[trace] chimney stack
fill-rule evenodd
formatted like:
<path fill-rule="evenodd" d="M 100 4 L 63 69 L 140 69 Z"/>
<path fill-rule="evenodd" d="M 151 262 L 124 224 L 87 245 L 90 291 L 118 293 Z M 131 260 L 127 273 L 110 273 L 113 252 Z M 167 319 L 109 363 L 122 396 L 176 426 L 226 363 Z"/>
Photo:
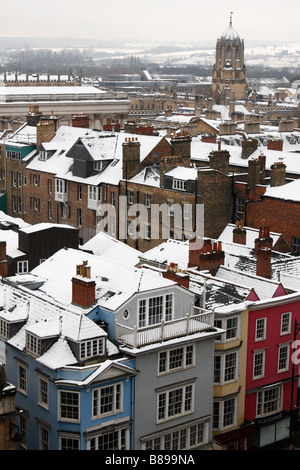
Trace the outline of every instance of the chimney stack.
<path fill-rule="evenodd" d="M 96 283 L 91 278 L 91 268 L 87 265 L 87 261 L 84 261 L 81 265 L 77 265 L 76 270 L 76 276 L 72 278 L 72 303 L 82 307 L 87 308 L 91 306 L 95 301 L 95 297 Z"/>
<path fill-rule="evenodd" d="M 256 275 L 262 277 L 269 279 L 271 278 L 271 249 L 267 248 L 258 248 L 256 251 L 257 260 L 256 261 Z"/>
<path fill-rule="evenodd" d="M 3 278 L 8 276 L 8 266 L 6 252 L 6 242 L 4 241 L 0 241 L 0 276 L 3 277 Z"/>
<path fill-rule="evenodd" d="M 200 271 L 208 270 L 213 276 L 217 270 L 220 266 L 224 264 L 225 253 L 222 249 L 222 244 L 220 241 L 212 243 L 210 239 L 204 239 L 202 248 L 198 249 L 189 249 L 189 261 L 188 268 L 197 267 Z M 190 240 L 190 243 L 194 242 L 194 240 Z"/>
<path fill-rule="evenodd" d="M 178 269 L 178 264 L 174 263 L 170 263 L 167 267 L 167 270 L 163 272 L 163 277 L 171 280 L 187 288 L 189 288 L 189 276 L 185 272 L 180 269 Z"/>
<path fill-rule="evenodd" d="M 242 245 L 246 245 L 246 230 L 245 230 L 243 222 L 237 220 L 235 228 L 233 230 L 233 243 L 241 244 Z"/>
<path fill-rule="evenodd" d="M 256 266 L 256 275 L 262 277 L 270 279 L 271 277 L 271 257 L 273 242 L 273 240 L 270 235 L 270 229 L 267 225 L 267 227 L 261 227 L 259 231 L 259 237 L 255 241 Z"/>
<path fill-rule="evenodd" d="M 125 143 L 123 143 L 123 178 L 128 180 L 132 178 L 139 173 L 140 169 L 140 149 L 141 143 L 134 137 L 125 138 Z"/>
<path fill-rule="evenodd" d="M 191 143 L 192 139 L 190 135 L 184 132 L 182 132 L 182 133 L 175 136 L 171 139 L 171 143 L 173 151 L 173 155 L 175 156 L 184 157 L 190 157 L 191 155 Z"/>
<path fill-rule="evenodd" d="M 271 183 L 271 187 L 281 186 L 285 184 L 286 174 L 286 165 L 282 162 L 275 162 L 275 163 L 271 165 L 270 169 Z"/>
<path fill-rule="evenodd" d="M 77 113 L 79 114 L 74 114 L 72 117 L 72 127 L 89 128 L 90 120 L 89 115 L 85 113 Z"/>

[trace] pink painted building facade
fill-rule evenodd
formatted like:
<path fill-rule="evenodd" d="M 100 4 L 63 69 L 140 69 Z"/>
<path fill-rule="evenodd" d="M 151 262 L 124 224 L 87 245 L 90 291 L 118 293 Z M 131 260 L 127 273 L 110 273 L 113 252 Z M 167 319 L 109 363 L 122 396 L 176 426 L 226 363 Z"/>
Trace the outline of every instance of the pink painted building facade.
<path fill-rule="evenodd" d="M 295 360 L 294 339 L 295 321 L 300 321 L 300 295 L 297 293 L 255 302 L 249 306 L 246 385 L 245 408 L 245 419 L 255 423 L 256 430 L 252 439 L 252 447 L 258 449 L 273 449 L 288 446 L 290 439 L 290 417 L 296 413 L 297 399 L 297 389 L 299 373 L 299 366 Z"/>

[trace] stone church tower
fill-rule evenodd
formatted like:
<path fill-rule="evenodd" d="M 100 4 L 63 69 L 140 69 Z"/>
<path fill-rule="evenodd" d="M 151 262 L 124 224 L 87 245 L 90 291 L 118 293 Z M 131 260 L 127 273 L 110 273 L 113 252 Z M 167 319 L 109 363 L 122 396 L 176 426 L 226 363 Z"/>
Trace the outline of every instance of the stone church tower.
<path fill-rule="evenodd" d="M 216 48 L 216 61 L 213 69 L 212 82 L 212 96 L 216 103 L 225 103 L 228 98 L 231 100 L 242 100 L 246 98 L 246 70 L 244 62 L 244 42 L 233 28 L 232 25 L 232 16 L 230 16 L 230 23 L 227 29 L 217 41 Z"/>

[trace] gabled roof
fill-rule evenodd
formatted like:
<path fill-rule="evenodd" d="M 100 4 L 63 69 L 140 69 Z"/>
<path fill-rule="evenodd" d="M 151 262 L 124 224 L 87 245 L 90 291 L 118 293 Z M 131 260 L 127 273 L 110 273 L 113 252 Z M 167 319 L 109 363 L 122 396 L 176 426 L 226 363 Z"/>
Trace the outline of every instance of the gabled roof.
<path fill-rule="evenodd" d="M 87 253 L 82 251 L 68 248 L 60 250 L 43 263 L 39 265 L 31 271 L 30 278 L 28 276 L 28 285 L 34 282 L 41 285 L 34 291 L 37 296 L 45 297 L 50 301 L 55 302 L 67 307 L 73 311 L 80 312 L 82 308 L 72 305 L 72 279 L 76 274 L 76 266 L 81 264 L 86 260 L 91 268 L 91 274 L 96 283 L 96 305 L 108 310 L 115 310 L 122 305 L 136 293 L 150 291 L 154 289 L 161 289 L 175 285 L 172 281 L 163 278 L 159 274 L 146 269 L 141 269 Z M 26 279 L 24 276 L 16 276 L 7 279 L 11 282 L 22 283 L 25 287 Z"/>
<path fill-rule="evenodd" d="M 101 364 L 90 374 L 84 379 L 80 381 L 79 380 L 65 379 L 59 379 L 54 383 L 61 385 L 67 385 L 88 386 L 117 378 L 130 376 L 136 375 L 136 371 L 130 367 L 116 360 L 115 361 L 107 360 Z"/>

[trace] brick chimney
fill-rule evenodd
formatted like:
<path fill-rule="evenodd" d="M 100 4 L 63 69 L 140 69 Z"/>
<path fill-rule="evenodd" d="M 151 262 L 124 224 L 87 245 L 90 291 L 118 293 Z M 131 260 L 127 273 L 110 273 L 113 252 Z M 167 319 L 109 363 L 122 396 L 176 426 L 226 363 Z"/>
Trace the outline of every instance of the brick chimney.
<path fill-rule="evenodd" d="M 256 266 L 256 275 L 262 277 L 270 279 L 271 277 L 271 255 L 272 251 L 273 241 L 272 237 L 270 237 L 270 231 L 269 227 L 261 227 L 259 231 L 259 237 L 255 241 Z"/>
<path fill-rule="evenodd" d="M 256 275 L 262 277 L 270 279 L 271 277 L 271 249 L 267 248 L 258 248 L 256 251 L 257 260 L 256 261 Z"/>
<path fill-rule="evenodd" d="M 30 106 L 29 108 L 29 112 L 27 115 L 27 122 L 28 126 L 36 127 L 40 120 L 42 116 L 42 112 L 39 111 L 39 106 L 35 105 L 36 106 Z"/>
<path fill-rule="evenodd" d="M 123 179 L 130 179 L 137 174 L 138 174 L 141 168 L 140 165 L 140 147 L 141 145 L 137 138 L 125 138 L 125 143 L 123 143 Z"/>
<path fill-rule="evenodd" d="M 6 252 L 6 242 L 4 241 L 0 241 L 0 276 L 3 277 L 7 277 L 8 275 L 8 266 Z"/>
<path fill-rule="evenodd" d="M 184 133 L 179 134 L 171 139 L 171 143 L 173 150 L 173 156 L 190 157 L 191 155 L 191 140 L 192 140 L 191 136 L 186 133 L 182 132 Z"/>
<path fill-rule="evenodd" d="M 258 140 L 254 138 L 253 139 L 249 138 L 245 139 L 244 139 L 242 143 L 242 158 L 244 159 L 248 159 L 250 155 L 256 151 L 258 147 Z"/>
<path fill-rule="evenodd" d="M 273 245 L 273 240 L 271 236 L 270 235 L 270 230 L 269 226 L 264 227 L 263 225 L 259 230 L 259 236 L 256 240 L 255 238 L 255 251 L 259 248 L 267 248 L 272 249 Z"/>
<path fill-rule="evenodd" d="M 267 148 L 269 150 L 273 150 L 282 151 L 283 149 L 283 140 L 281 139 L 270 139 L 269 141 L 268 139 Z"/>
<path fill-rule="evenodd" d="M 54 136 L 57 129 L 57 126 L 56 119 L 51 119 L 51 118 L 47 120 L 40 120 L 36 127 L 37 127 L 37 139 L 36 146 L 37 150 L 38 150 L 41 144 L 45 142 L 50 142 Z"/>
<path fill-rule="evenodd" d="M 260 180 L 260 176 L 261 164 L 259 159 L 250 159 L 248 162 L 248 182 L 249 190 L 251 191 L 255 191 L 255 188 L 258 183 L 259 185 Z"/>
<path fill-rule="evenodd" d="M 84 261 L 81 265 L 77 265 L 76 270 L 76 276 L 72 278 L 72 303 L 84 308 L 88 308 L 94 303 L 95 299 L 95 294 L 96 286 L 95 282 L 91 278 L 91 268 L 87 265 L 87 261 Z"/>
<path fill-rule="evenodd" d="M 242 245 L 246 245 L 246 231 L 244 227 L 243 222 L 237 221 L 236 224 L 235 228 L 233 230 L 233 243 L 241 244 Z"/>
<path fill-rule="evenodd" d="M 225 255 L 222 249 L 222 244 L 220 241 L 212 243 L 210 239 L 204 239 L 202 248 L 198 249 L 189 249 L 189 259 L 188 268 L 196 267 L 200 270 L 208 270 L 213 276 L 221 265 L 224 265 L 224 261 Z M 190 240 L 190 243 L 194 242 L 194 240 Z"/>
<path fill-rule="evenodd" d="M 185 272 L 180 269 L 178 269 L 178 264 L 174 263 L 170 263 L 167 267 L 167 270 L 162 273 L 164 278 L 170 279 L 171 280 L 187 288 L 189 288 L 189 276 Z"/>
<path fill-rule="evenodd" d="M 285 184 L 286 174 L 286 165 L 282 162 L 275 162 L 275 163 L 271 165 L 270 169 L 271 183 L 271 187 L 281 186 Z"/>
<path fill-rule="evenodd" d="M 210 152 L 209 156 L 210 164 L 211 168 L 212 168 L 221 172 L 225 174 L 229 174 L 229 161 L 230 155 L 228 151 L 226 150 L 217 150 L 219 151 L 214 151 Z"/>
<path fill-rule="evenodd" d="M 89 128 L 90 120 L 88 114 L 84 113 L 77 113 L 79 114 L 74 114 L 72 117 L 72 127 Z"/>
<path fill-rule="evenodd" d="M 217 143 L 217 136 L 213 134 L 204 134 L 206 135 L 202 135 L 201 140 L 202 138 L 202 142 L 211 143 Z"/>

